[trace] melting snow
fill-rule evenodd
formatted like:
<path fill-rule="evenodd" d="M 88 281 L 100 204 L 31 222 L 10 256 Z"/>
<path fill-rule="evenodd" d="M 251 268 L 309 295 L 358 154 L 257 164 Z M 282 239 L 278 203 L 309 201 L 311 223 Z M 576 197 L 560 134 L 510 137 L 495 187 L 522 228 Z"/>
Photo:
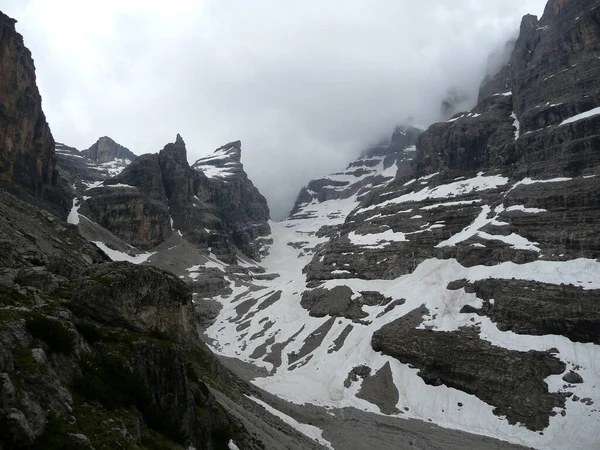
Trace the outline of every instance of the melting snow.
<path fill-rule="evenodd" d="M 380 248 L 390 243 L 388 242 L 398 242 L 407 241 L 405 234 L 401 232 L 395 232 L 392 230 L 387 230 L 380 233 L 371 233 L 364 235 L 357 234 L 353 231 L 348 234 L 348 237 L 352 244 L 359 246 L 368 246 Z"/>
<path fill-rule="evenodd" d="M 353 278 L 326 280 L 322 286 L 327 289 L 346 284 L 357 298 L 360 291 L 376 291 L 395 299 L 403 298 L 407 301 L 380 317 L 386 306 L 362 306 L 369 316 L 359 325 L 346 318 L 337 318 L 323 337 L 321 345 L 300 360 L 292 361 L 289 355 L 299 352 L 310 335 L 329 319 L 313 317 L 300 304 L 302 292 L 306 289 L 306 277 L 302 270 L 315 254 L 313 248 L 328 239 L 315 234 L 324 225 L 342 224 L 346 216 L 358 206 L 356 195 L 346 199 L 307 203 L 297 215 L 282 222 L 271 222 L 273 243 L 268 256 L 261 263 L 269 273 L 280 273 L 278 279 L 257 281 L 265 294 L 261 296 L 244 286 L 231 284 L 234 293 L 221 300 L 223 308 L 217 320 L 205 333 L 213 339 L 215 352 L 255 364 L 272 371 L 270 376 L 255 379 L 252 383 L 296 404 L 308 403 L 335 408 L 353 407 L 380 414 L 378 406 L 356 397 L 362 381 L 355 382 L 347 389 L 343 383 L 352 367 L 365 364 L 375 372 L 388 362 L 400 396 L 397 408 L 410 408 L 398 417 L 430 420 L 442 426 L 495 437 L 531 447 L 555 449 L 572 448 L 574 435 L 580 448 L 595 448 L 600 427 L 600 413 L 588 418 L 590 408 L 578 402 L 567 401 L 567 416 L 553 416 L 543 435 L 509 423 L 493 414 L 494 407 L 465 392 L 443 386 L 426 385 L 413 369 L 395 359 L 374 351 L 370 345 L 373 332 L 425 303 L 434 315 L 427 319 L 427 324 L 439 330 L 454 330 L 475 320 L 481 324 L 481 337 L 495 345 L 517 350 L 545 350 L 556 347 L 561 360 L 579 364 L 584 383 L 569 389 L 581 398 L 600 399 L 600 346 L 573 342 L 562 336 L 529 336 L 500 331 L 486 316 L 458 313 L 465 304 L 478 306 L 481 300 L 463 290 L 447 290 L 448 282 L 465 278 L 472 282 L 489 278 L 506 279 L 514 278 L 554 284 L 571 284 L 587 289 L 600 289 L 600 261 L 586 259 L 577 259 L 564 262 L 539 260 L 523 264 L 508 262 L 492 266 L 464 267 L 454 259 L 440 260 L 434 258 L 424 261 L 412 273 L 390 280 L 368 280 Z M 377 208 L 384 205 L 434 198 L 446 198 L 507 185 L 508 179 L 499 175 L 485 176 L 480 173 L 476 177 L 414 192 L 362 210 Z M 482 210 L 473 223 L 440 245 L 454 245 L 476 235 L 483 239 L 499 239 L 516 248 L 537 249 L 536 244 L 514 233 L 508 236 L 494 235 L 481 231 L 484 226 L 503 226 L 498 218 L 504 210 L 503 206 L 480 205 Z M 405 234 L 387 231 L 363 236 L 351 232 L 348 239 L 362 244 L 384 246 L 386 242 L 406 240 Z M 260 346 L 269 353 L 285 343 L 279 367 L 254 354 Z M 550 391 L 557 392 L 564 384 L 559 375 L 546 378 Z M 258 300 L 241 318 L 236 309 L 239 304 L 250 299 Z M 283 292 L 278 301 L 260 309 L 262 301 L 276 291 Z M 539 213 L 544 211 L 515 204 L 506 210 Z M 517 184 L 568 181 L 568 177 L 549 180 L 523 180 Z M 341 346 L 334 344 L 349 324 L 353 327 Z M 301 250 L 286 244 L 300 241 L 308 242 Z M 250 325 L 242 334 L 235 328 L 245 321 Z M 462 202 L 448 202 L 426 207 L 430 208 Z M 343 267 L 332 271 L 347 275 Z M 275 322 L 269 329 L 263 327 L 266 322 Z M 459 402 L 464 405 L 460 408 L 449 408 Z M 436 222 L 428 228 L 444 226 Z M 482 201 L 477 199 L 467 203 L 472 204 Z"/>
<path fill-rule="evenodd" d="M 515 135 L 514 133 L 515 138 L 513 139 L 518 140 L 520 136 L 520 123 L 515 113 L 513 112 L 510 117 L 514 119 L 513 126 L 515 129 Z"/>
<path fill-rule="evenodd" d="M 582 113 L 579 114 L 567 119 L 560 123 L 560 126 L 575 122 L 584 119 L 598 115 L 600 115 L 600 107 L 597 107 L 586 112 Z"/>
<path fill-rule="evenodd" d="M 474 191 L 482 191 L 496 188 L 504 185 L 508 183 L 508 178 L 500 175 L 484 176 L 482 171 L 476 177 L 430 188 L 425 188 L 419 191 L 406 194 L 396 198 L 385 201 L 381 203 L 364 208 L 360 211 L 367 211 L 393 204 L 397 204 L 425 200 L 431 198 L 436 198 L 453 197 L 467 194 Z"/>
<path fill-rule="evenodd" d="M 113 261 L 125 261 L 130 262 L 136 264 L 140 264 L 144 262 L 149 258 L 157 252 L 152 252 L 140 253 L 133 256 L 123 252 L 111 249 L 107 245 L 100 241 L 91 241 L 108 255 Z"/>
<path fill-rule="evenodd" d="M 514 205 L 507 208 L 506 207 L 506 211 L 519 211 L 527 213 L 540 213 L 548 211 L 546 209 L 534 208 L 528 208 L 523 205 Z"/>

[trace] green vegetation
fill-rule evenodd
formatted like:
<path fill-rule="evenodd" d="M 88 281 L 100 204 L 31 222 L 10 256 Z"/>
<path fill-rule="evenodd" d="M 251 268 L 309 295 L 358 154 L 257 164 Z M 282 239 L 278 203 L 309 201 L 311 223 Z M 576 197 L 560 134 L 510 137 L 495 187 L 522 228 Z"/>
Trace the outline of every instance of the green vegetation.
<path fill-rule="evenodd" d="M 58 321 L 38 314 L 35 314 L 26 320 L 26 327 L 28 331 L 32 336 L 41 340 L 48 344 L 51 351 L 67 354 L 71 354 L 74 350 L 75 346 L 74 337 L 68 329 Z"/>
<path fill-rule="evenodd" d="M 31 306 L 31 299 L 26 295 L 20 293 L 15 290 L 13 290 L 7 293 L 0 293 L 0 304 L 7 306 L 27 306 L 27 307 Z"/>
<path fill-rule="evenodd" d="M 129 369 L 121 357 L 109 354 L 103 354 L 96 357 L 86 357 L 81 360 L 82 378 L 77 381 L 74 387 L 77 392 L 88 401 L 97 401 L 105 408 L 109 410 L 135 407 L 140 411 L 147 426 L 177 443 L 182 444 L 186 443 L 187 437 L 180 424 L 171 418 L 169 414 L 160 410 L 154 403 L 150 392 L 141 376 L 136 372 Z"/>
<path fill-rule="evenodd" d="M 32 449 L 35 450 L 82 450 L 88 448 L 78 443 L 69 436 L 69 433 L 73 433 L 73 432 L 65 421 L 61 420 L 51 413 L 46 424 L 45 433 L 33 442 Z"/>

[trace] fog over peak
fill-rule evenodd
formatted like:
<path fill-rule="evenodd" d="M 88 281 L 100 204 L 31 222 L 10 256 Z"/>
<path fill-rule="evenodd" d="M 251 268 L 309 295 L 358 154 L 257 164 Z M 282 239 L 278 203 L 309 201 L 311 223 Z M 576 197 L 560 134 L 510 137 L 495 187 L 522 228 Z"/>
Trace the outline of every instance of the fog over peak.
<path fill-rule="evenodd" d="M 104 134 L 139 154 L 158 151 L 179 132 L 186 141 L 190 163 L 229 141 L 242 139 L 242 161 L 248 174 L 268 200 L 275 219 L 288 213 L 301 186 L 311 179 L 343 168 L 367 146 L 391 135 L 396 124 L 407 123 L 422 127 L 440 119 L 441 100 L 452 90 L 465 97 L 464 107 L 473 106 L 492 51 L 502 54 L 506 40 L 516 37 L 521 18 L 525 13 L 542 14 L 544 0 L 423 0 L 416 2 L 409 0 L 349 0 L 344 2 L 255 0 L 251 2 L 239 0 L 104 1 L 95 5 L 73 0 L 4 0 L 2 10 L 18 20 L 17 27 L 34 56 L 45 111 L 55 139 L 81 149 L 88 147 Z"/>

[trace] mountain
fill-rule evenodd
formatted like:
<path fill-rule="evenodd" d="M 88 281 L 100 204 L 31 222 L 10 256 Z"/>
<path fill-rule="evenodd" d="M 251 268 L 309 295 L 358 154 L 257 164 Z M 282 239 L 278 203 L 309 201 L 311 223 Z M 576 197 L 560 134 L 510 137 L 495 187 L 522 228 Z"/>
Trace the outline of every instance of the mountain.
<path fill-rule="evenodd" d="M 254 380 L 254 384 L 294 402 L 324 406 L 336 414 L 351 408 L 397 417 L 419 419 L 536 448 L 596 448 L 600 429 L 598 362 L 600 358 L 600 244 L 597 231 L 600 219 L 599 96 L 600 5 L 595 1 L 550 0 L 542 17 L 525 16 L 509 62 L 482 85 L 476 107 L 430 127 L 415 138 L 415 146 L 389 156 L 399 162 L 412 159 L 406 170 L 392 170 L 380 156 L 371 163 L 368 153 L 341 172 L 312 181 L 302 190 L 288 220 L 271 224 L 273 244 L 260 264 L 277 278 L 258 281 L 217 298 L 223 307 L 206 333 L 217 353 L 259 365 L 269 374 Z M 385 448 L 386 437 L 372 433 L 370 443 Z M 427 439 L 417 434 L 413 444 L 425 446 Z M 354 441 L 331 441 L 354 449 Z M 336 434 L 323 423 L 326 439 Z M 357 419 L 352 425 L 367 434 Z"/>
<path fill-rule="evenodd" d="M 175 142 L 168 144 L 157 154 L 146 154 L 137 158 L 120 172 L 105 181 L 89 185 L 71 212 L 71 221 L 80 224 L 80 216 L 87 218 L 110 232 L 124 243 L 142 250 L 149 250 L 163 243 L 173 234 L 177 234 L 193 245 L 229 263 L 235 263 L 238 251 L 252 259 L 259 259 L 262 243 L 261 237 L 269 234 L 269 210 L 265 199 L 254 186 L 245 173 L 241 164 L 241 142 L 232 143 L 235 154 L 228 167 L 232 170 L 224 179 L 209 172 L 207 176 L 202 168 L 204 163 L 200 160 L 190 167 L 187 160 L 187 149 L 181 136 L 177 135 Z M 218 149 L 215 154 L 220 155 L 222 149 Z M 95 239 L 92 235 L 88 233 L 88 238 Z M 212 164 L 219 161 L 213 158 Z"/>
<path fill-rule="evenodd" d="M 126 160 L 133 161 L 137 156 L 128 149 L 117 143 L 109 137 L 105 136 L 98 139 L 99 140 L 88 149 L 81 152 L 83 156 L 93 161 L 100 163 L 105 163 L 117 160 Z"/>
<path fill-rule="evenodd" d="M 57 144 L 57 187 L 73 185 L 76 197 L 65 224 L 44 189 L 17 197 L 13 194 L 28 185 L 5 179 L 0 199 L 0 446 L 10 448 L 244 448 L 327 448 L 360 449 L 415 448 L 542 449 L 597 449 L 600 424 L 600 240 L 597 232 L 600 220 L 600 88 L 596 75 L 600 68 L 600 6 L 593 0 L 550 0 L 541 18 L 525 16 L 506 63 L 482 82 L 477 106 L 422 130 L 399 124 L 388 141 L 367 149 L 343 170 L 311 181 L 301 190 L 287 220 L 270 222 L 268 204 L 243 170 L 241 141 L 232 141 L 190 165 L 181 135 L 156 153 L 143 155 L 114 169 L 103 167 L 127 156 L 118 144 L 101 137 L 94 153 Z M 14 47 L 0 67 L 25 64 L 28 80 L 35 80 L 32 63 L 9 59 L 26 53 L 10 19 L 3 17 L 3 34 Z M 31 123 L 17 107 L 9 120 L 0 119 L 0 136 Z M 27 153 L 38 168 L 54 153 L 50 145 L 47 153 Z M 458 95 L 448 95 L 446 113 L 461 103 Z M 3 162 L 15 156 L 6 145 L 0 153 Z M 1 71 L 0 86 L 15 86 L 2 80 L 11 71 Z M 31 110 L 42 111 L 37 96 Z"/>
<path fill-rule="evenodd" d="M 240 379 L 225 367 L 199 339 L 191 288 L 171 273 L 152 266 L 112 260 L 119 252 L 84 238 L 77 227 L 62 220 L 68 211 L 69 192 L 56 166 L 54 141 L 43 115 L 31 57 L 15 27 L 15 21 L 0 12 L 0 124 L 2 176 L 0 191 L 0 449 L 88 449 L 99 448 L 234 449 L 323 448 L 320 437 L 308 438 L 289 425 L 289 419 L 264 402 L 277 403 L 266 394 Z M 185 146 L 180 138 L 168 145 L 158 156 L 135 159 L 157 164 L 166 204 L 176 209 L 185 201 L 187 181 L 199 179 L 199 187 L 207 178 L 195 175 L 185 160 Z M 80 159 L 89 160 L 75 149 L 59 144 L 63 171 L 78 185 L 87 188 L 68 161 Z M 93 193 L 84 190 L 69 217 L 73 223 L 82 217 L 77 211 L 81 201 Z M 95 173 L 99 184 L 111 181 L 107 174 L 93 166 L 85 174 Z M 87 232 L 102 232 L 99 225 L 89 221 Z M 154 193 L 139 191 L 141 205 Z M 96 166 L 111 163 L 99 152 Z M 115 181 L 101 189 L 122 189 Z M 143 259 L 123 254 L 139 264 Z M 177 179 L 183 173 L 191 178 Z M 123 152 L 109 156 L 119 158 Z"/>
<path fill-rule="evenodd" d="M 118 174 L 138 156 L 116 143 L 107 137 L 102 137 L 91 148 L 98 148 L 101 142 L 105 144 L 100 148 L 104 149 L 107 142 L 112 144 L 112 148 L 120 150 L 115 152 L 105 151 L 100 153 L 101 157 L 97 158 L 98 152 L 92 153 L 88 150 L 80 151 L 75 148 L 62 143 L 55 143 L 56 166 L 61 176 L 76 192 L 80 196 L 84 195 L 85 191 L 105 180 Z"/>
<path fill-rule="evenodd" d="M 62 182 L 55 167 L 54 140 L 44 114 L 41 108 L 41 97 L 37 88 L 33 62 L 29 50 L 25 48 L 22 36 L 15 31 L 15 20 L 0 13 L 0 61 L 2 61 L 0 83 L 0 120 L 4 125 L 0 130 L 0 180 L 4 186 L 20 196 L 23 191 L 65 218 L 70 204 L 70 199 L 66 188 Z"/>

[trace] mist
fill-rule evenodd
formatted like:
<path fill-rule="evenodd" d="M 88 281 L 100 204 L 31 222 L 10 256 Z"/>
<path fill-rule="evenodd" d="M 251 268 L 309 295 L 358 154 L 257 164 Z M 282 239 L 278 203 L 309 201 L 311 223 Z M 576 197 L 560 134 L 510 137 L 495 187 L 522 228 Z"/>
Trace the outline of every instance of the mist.
<path fill-rule="evenodd" d="M 107 0 L 97 5 L 71 0 L 3 0 L 2 10 L 14 18 L 34 58 L 45 112 L 56 140 L 81 149 L 89 147 L 99 136 L 108 135 L 137 154 L 157 152 L 180 132 L 186 142 L 190 163 L 227 142 L 242 139 L 242 161 L 250 178 L 268 199 L 273 219 L 286 217 L 300 188 L 311 179 L 343 168 L 367 146 L 390 135 L 395 125 L 408 122 L 423 128 L 440 119 L 440 102 L 451 88 L 466 96 L 465 108 L 473 105 L 491 53 L 503 50 L 506 40 L 516 37 L 521 18 L 525 13 L 542 14 L 544 0 L 423 0 L 416 2 L 409 0 L 349 0 L 344 2 L 255 0 L 172 0 L 168 2 L 130 0 L 126 2 Z"/>

